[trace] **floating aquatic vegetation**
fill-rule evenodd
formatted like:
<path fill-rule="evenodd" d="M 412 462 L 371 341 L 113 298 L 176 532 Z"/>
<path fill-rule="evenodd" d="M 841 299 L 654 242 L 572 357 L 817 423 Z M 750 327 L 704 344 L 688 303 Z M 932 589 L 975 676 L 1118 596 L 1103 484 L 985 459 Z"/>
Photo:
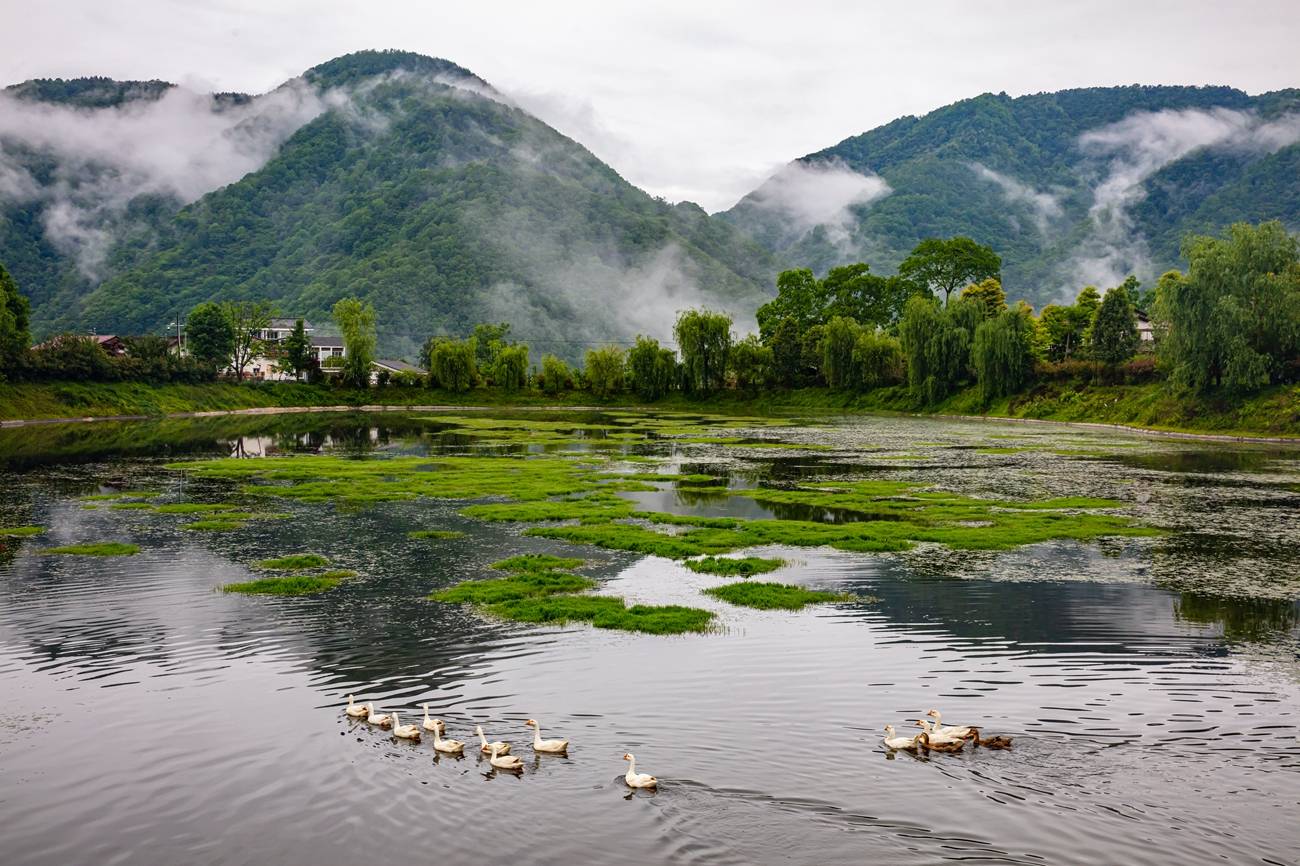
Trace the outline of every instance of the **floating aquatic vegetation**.
<path fill-rule="evenodd" d="M 329 559 L 323 555 L 312 553 L 286 555 L 282 557 L 263 560 L 256 563 L 254 567 L 260 570 L 269 570 L 278 571 L 320 568 L 327 567 L 330 563 Z"/>
<path fill-rule="evenodd" d="M 448 589 L 433 593 L 428 597 L 434 600 L 449 603 L 467 603 L 488 605 L 521 599 L 582 592 L 594 588 L 597 584 L 591 579 L 569 573 L 556 571 L 532 571 L 501 578 L 464 581 Z"/>
<path fill-rule="evenodd" d="M 683 565 L 692 571 L 723 576 L 738 575 L 748 576 L 773 571 L 785 565 L 785 560 L 778 558 L 744 557 L 735 558 L 708 556 L 701 559 L 684 561 Z"/>
<path fill-rule="evenodd" d="M 244 521 L 210 519 L 212 520 L 202 520 L 184 524 L 181 528 L 185 530 L 194 531 L 223 532 L 241 530 L 247 525 Z"/>
<path fill-rule="evenodd" d="M 408 532 L 408 538 L 415 539 L 453 539 L 463 537 L 464 533 L 460 531 L 452 530 L 427 529 Z"/>
<path fill-rule="evenodd" d="M 858 600 L 850 593 L 839 593 L 810 590 L 797 586 L 768 582 L 755 582 L 743 581 L 703 590 L 707 594 L 736 605 L 759 609 L 799 610 L 810 604 Z"/>
<path fill-rule="evenodd" d="M 590 622 L 594 627 L 663 635 L 706 631 L 713 619 L 713 613 L 702 609 L 673 605 L 660 606 L 640 605 L 627 606 L 623 599 L 616 597 L 581 595 L 560 595 L 515 600 L 489 606 L 487 610 L 494 615 L 521 622 L 561 625 L 576 621 Z"/>
<path fill-rule="evenodd" d="M 159 491 L 141 490 L 126 490 L 106 493 L 88 495 L 80 497 L 81 501 L 91 502 L 94 501 L 105 501 L 125 499 L 144 499 L 157 497 L 161 495 Z"/>
<path fill-rule="evenodd" d="M 98 556 L 118 556 L 133 555 L 139 552 L 140 548 L 137 544 L 114 542 L 98 542 L 77 544 L 46 548 L 39 552 L 46 554 Z"/>
<path fill-rule="evenodd" d="M 580 567 L 584 564 L 584 560 L 579 558 L 561 557 L 545 554 L 522 554 L 498 561 L 491 565 L 493 569 L 521 572 L 561 571 Z"/>
<path fill-rule="evenodd" d="M 151 504 L 146 502 L 115 502 L 107 506 L 113 510 L 151 510 L 155 507 Z"/>
<path fill-rule="evenodd" d="M 0 537 L 28 537 L 41 534 L 47 531 L 45 527 L 30 525 L 7 527 L 0 527 Z"/>
<path fill-rule="evenodd" d="M 344 579 L 355 576 L 355 572 L 338 571 L 319 574 L 296 575 L 262 578 L 250 581 L 223 585 L 221 591 L 229 593 L 295 596 L 315 594 L 334 589 Z"/>
<path fill-rule="evenodd" d="M 562 520 L 604 521 L 632 515 L 635 506 L 629 500 L 610 494 L 593 494 L 589 495 L 555 500 L 542 500 L 512 503 L 499 503 L 469 506 L 460 511 L 464 515 L 487 521 L 534 522 Z"/>
<path fill-rule="evenodd" d="M 230 505 L 210 503 L 171 503 L 157 506 L 151 506 L 156 513 L 165 514 L 193 514 L 207 512 L 218 512 L 230 509 Z"/>

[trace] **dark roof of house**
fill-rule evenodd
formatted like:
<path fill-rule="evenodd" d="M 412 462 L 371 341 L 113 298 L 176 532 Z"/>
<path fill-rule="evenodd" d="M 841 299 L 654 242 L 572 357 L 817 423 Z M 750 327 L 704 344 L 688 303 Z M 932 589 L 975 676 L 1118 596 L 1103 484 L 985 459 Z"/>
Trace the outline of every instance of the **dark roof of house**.
<path fill-rule="evenodd" d="M 417 366 L 413 365 L 401 360 L 387 359 L 377 359 L 372 363 L 376 366 L 381 367 L 398 372 L 411 372 L 424 373 L 423 369 Z"/>
<path fill-rule="evenodd" d="M 297 321 L 297 317 L 287 318 L 271 318 L 268 328 L 273 329 L 293 329 Z M 304 330 L 309 331 L 313 330 L 313 324 L 309 321 L 304 319 Z"/>
<path fill-rule="evenodd" d="M 309 337 L 311 347 L 327 347 L 332 348 L 337 347 L 341 348 L 345 345 L 341 336 L 321 335 L 313 335 Z"/>

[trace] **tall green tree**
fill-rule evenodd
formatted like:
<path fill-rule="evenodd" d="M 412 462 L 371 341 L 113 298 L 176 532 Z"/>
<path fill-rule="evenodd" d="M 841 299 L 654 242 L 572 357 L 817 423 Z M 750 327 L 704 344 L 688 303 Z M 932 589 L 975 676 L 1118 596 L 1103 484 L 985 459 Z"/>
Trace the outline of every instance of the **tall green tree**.
<path fill-rule="evenodd" d="M 233 325 L 220 304 L 207 302 L 198 305 L 190 311 L 185 324 L 186 345 L 188 354 L 201 364 L 215 371 L 221 371 L 230 366 L 235 346 L 235 337 Z"/>
<path fill-rule="evenodd" d="M 1033 370 L 1034 350 L 1034 322 L 1027 307 L 1003 311 L 997 315 L 980 323 L 975 329 L 971 349 L 971 359 L 983 399 L 987 401 L 1019 391 L 1029 382 Z"/>
<path fill-rule="evenodd" d="M 985 314 L 986 318 L 992 318 L 1007 310 L 1006 296 L 1000 281 L 992 276 L 978 282 L 969 285 L 961 292 L 961 298 L 969 300 L 977 300 L 985 304 Z"/>
<path fill-rule="evenodd" d="M 853 386 L 857 379 L 854 368 L 854 353 L 862 330 L 856 321 L 850 318 L 836 316 L 825 325 L 822 346 L 822 373 L 827 385 L 833 388 L 848 388 Z"/>
<path fill-rule="evenodd" d="M 762 344 L 757 335 L 751 333 L 734 344 L 731 350 L 729 363 L 738 389 L 743 390 L 760 389 L 768 385 L 772 378 L 773 355 L 772 349 Z"/>
<path fill-rule="evenodd" d="M 1277 221 L 1254 225 L 1244 223 L 1232 224 L 1224 237 L 1188 237 L 1182 251 L 1190 266 L 1184 279 L 1163 281 L 1158 290 L 1157 314 L 1164 336 L 1157 349 L 1174 383 L 1200 392 L 1217 386 L 1238 391 L 1263 387 L 1281 374 L 1285 363 L 1300 352 L 1300 258 L 1297 254 L 1297 240 Z"/>
<path fill-rule="evenodd" d="M 856 386 L 864 391 L 903 382 L 906 371 L 906 363 L 901 342 L 898 338 L 877 329 L 863 329 L 854 348 L 853 361 L 857 377 Z"/>
<path fill-rule="evenodd" d="M 555 396 L 565 390 L 573 388 L 573 373 L 566 362 L 553 354 L 545 354 L 542 359 L 542 386 L 545 393 L 551 396 Z"/>
<path fill-rule="evenodd" d="M 273 305 L 267 301 L 225 301 L 221 306 L 223 312 L 230 324 L 233 336 L 233 343 L 231 355 L 231 365 L 238 379 L 242 380 L 244 369 L 252 359 L 264 351 L 265 345 L 262 334 L 269 326 L 274 310 Z"/>
<path fill-rule="evenodd" d="M 823 321 L 827 300 L 824 286 L 809 268 L 782 271 L 777 278 L 777 297 L 758 308 L 756 315 L 761 337 L 766 342 L 779 324 L 786 319 L 793 320 L 800 332 Z"/>
<path fill-rule="evenodd" d="M 295 321 L 294 330 L 280 343 L 279 350 L 280 354 L 279 363 L 282 370 L 293 375 L 296 381 L 301 379 L 302 375 L 311 367 L 312 357 L 312 348 L 308 337 L 305 331 L 305 322 L 300 318 Z"/>
<path fill-rule="evenodd" d="M 919 405 L 933 404 L 941 401 L 967 379 L 973 331 L 983 319 L 984 305 L 977 301 L 959 301 L 948 307 L 941 307 L 936 297 L 915 296 L 907 302 L 899 328 L 900 341 L 907 360 L 909 390 L 913 401 Z"/>
<path fill-rule="evenodd" d="M 763 340 L 772 352 L 772 367 L 773 377 L 778 385 L 789 388 L 795 387 L 801 384 L 804 377 L 802 334 L 796 320 L 792 318 L 781 319 Z"/>
<path fill-rule="evenodd" d="M 648 402 L 655 401 L 669 392 L 677 380 L 677 365 L 675 353 L 671 349 L 662 348 L 656 339 L 638 335 L 634 345 L 627 353 L 627 374 L 628 386 L 642 400 Z"/>
<path fill-rule="evenodd" d="M 475 339 L 476 363 L 478 370 L 490 372 L 495 370 L 497 356 L 500 351 L 510 345 L 509 335 L 511 328 L 510 324 L 502 322 L 500 323 L 480 323 L 475 325 L 471 336 Z"/>
<path fill-rule="evenodd" d="M 680 351 L 685 382 L 692 392 L 709 393 L 723 387 L 732 340 L 731 331 L 731 318 L 723 313 L 701 309 L 683 311 L 679 315 L 674 328 L 674 335 Z"/>
<path fill-rule="evenodd" d="M 496 356 L 494 378 L 497 385 L 503 389 L 511 392 L 520 390 L 527 384 L 529 351 L 526 344 L 513 343 L 498 350 Z"/>
<path fill-rule="evenodd" d="M 30 316 L 28 299 L 20 293 L 17 284 L 4 267 L 0 264 L 0 379 L 12 374 L 20 365 L 29 349 L 30 341 Z"/>
<path fill-rule="evenodd" d="M 622 349 L 616 346 L 606 346 L 587 350 L 585 357 L 584 372 L 589 388 L 594 396 L 601 398 L 607 398 L 621 392 L 624 386 L 625 357 Z"/>
<path fill-rule="evenodd" d="M 464 340 L 441 338 L 429 345 L 430 353 L 430 383 L 449 391 L 458 392 L 467 391 L 475 385 L 478 375 L 476 357 L 476 340 L 471 337 Z"/>
<path fill-rule="evenodd" d="M 1129 290 L 1124 284 L 1107 291 L 1099 308 L 1091 330 L 1090 351 L 1093 358 L 1113 367 L 1130 359 L 1137 351 L 1140 341 L 1135 314 Z"/>
<path fill-rule="evenodd" d="M 969 237 L 958 236 L 948 239 L 928 238 L 920 242 L 899 266 L 899 274 L 907 279 L 924 286 L 933 292 L 943 291 L 945 306 L 955 290 L 991 277 L 1001 279 L 1001 258 L 991 248 L 977 243 Z"/>
<path fill-rule="evenodd" d="M 871 274 L 868 264 L 858 263 L 832 268 L 822 282 L 822 294 L 825 300 L 823 323 L 836 316 L 851 318 L 863 327 L 887 327 L 895 323 L 901 315 L 903 306 L 909 296 L 925 290 L 911 280 L 899 275 L 887 277 Z"/>
<path fill-rule="evenodd" d="M 376 320 L 374 308 L 369 302 L 351 297 L 341 299 L 332 307 L 332 317 L 343 338 L 344 344 L 343 380 L 356 389 L 368 387 L 377 345 Z"/>

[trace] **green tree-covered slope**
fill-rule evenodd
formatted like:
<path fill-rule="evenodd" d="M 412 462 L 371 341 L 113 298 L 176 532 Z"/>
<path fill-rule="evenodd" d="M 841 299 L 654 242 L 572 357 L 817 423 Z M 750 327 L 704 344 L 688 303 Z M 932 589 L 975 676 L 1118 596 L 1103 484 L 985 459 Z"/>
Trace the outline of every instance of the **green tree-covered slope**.
<path fill-rule="evenodd" d="M 1078 89 L 1020 97 L 986 94 L 916 117 L 905 117 L 800 159 L 721 216 L 761 241 L 787 264 L 811 264 L 819 270 L 864 258 L 887 273 L 924 237 L 963 234 L 994 247 L 1003 257 L 1007 294 L 1040 303 L 1066 295 L 1088 282 L 1106 283 L 1133 271 L 1147 279 L 1178 263 L 1178 244 L 1185 231 L 1215 231 L 1234 221 L 1277 219 L 1300 228 L 1300 91 L 1282 91 L 1254 97 L 1228 87 L 1128 87 Z M 810 219 L 808 197 L 822 196 Z"/>
<path fill-rule="evenodd" d="M 576 355 L 586 342 L 669 328 L 675 309 L 707 302 L 748 316 L 770 294 L 774 263 L 768 251 L 692 204 L 670 205 L 630 185 L 586 150 L 515 106 L 474 75 L 446 61 L 398 52 L 361 52 L 308 70 L 303 79 L 320 97 L 325 109 L 295 131 L 261 168 L 168 214 L 164 201 L 149 224 L 115 239 L 102 283 L 77 282 L 59 299 L 68 264 L 40 247 L 40 233 L 0 232 L 0 254 L 33 296 L 37 328 L 88 326 L 125 332 L 158 330 L 172 315 L 206 299 L 272 299 L 283 313 L 325 320 L 335 300 L 353 294 L 375 304 L 383 351 L 410 353 L 429 333 L 465 331 L 474 321 L 505 320 L 538 349 Z"/>

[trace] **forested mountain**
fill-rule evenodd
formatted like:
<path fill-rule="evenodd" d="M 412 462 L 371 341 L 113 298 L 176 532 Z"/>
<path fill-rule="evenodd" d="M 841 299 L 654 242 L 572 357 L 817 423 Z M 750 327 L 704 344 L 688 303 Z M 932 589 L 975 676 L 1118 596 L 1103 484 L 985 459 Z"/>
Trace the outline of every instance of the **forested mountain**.
<path fill-rule="evenodd" d="M 408 353 L 430 333 L 464 332 L 473 322 L 503 320 L 544 351 L 666 328 L 677 308 L 708 302 L 746 316 L 770 293 L 774 262 L 763 248 L 692 204 L 669 205 L 628 184 L 584 148 L 515 106 L 480 79 L 449 62 L 400 52 L 364 52 L 328 61 L 265 97 L 194 97 L 171 113 L 119 104 L 133 100 L 172 101 L 168 86 L 127 82 L 41 82 L 21 85 L 10 99 L 73 102 L 79 112 L 117 111 L 122 119 L 158 111 L 164 120 L 201 118 L 213 128 L 211 142 L 227 148 L 235 171 L 249 150 L 265 150 L 265 159 L 229 178 L 231 165 L 200 165 L 216 183 L 202 194 L 171 177 L 161 182 L 137 165 L 142 181 L 133 196 L 107 186 L 123 200 L 99 208 L 39 192 L 59 187 L 71 173 L 65 148 L 3 145 L 11 175 L 16 161 L 38 194 L 9 198 L 0 222 L 0 256 L 33 300 L 36 328 L 86 327 L 127 332 L 159 330 L 174 315 L 205 299 L 271 298 L 283 313 L 323 319 L 338 298 L 354 294 L 375 303 L 384 350 Z M 60 207 L 87 221 L 86 230 L 100 232 L 100 248 L 57 233 Z M 117 168 L 110 153 L 74 164 L 88 186 Z M 0 140 L 14 130 L 0 122 Z"/>
<path fill-rule="evenodd" d="M 1179 262 L 1179 243 L 1185 231 L 1210 232 L 1234 221 L 1280 219 L 1295 230 L 1300 220 L 1300 89 L 1253 96 L 1231 88 L 1133 86 L 1062 91 L 1015 98 L 986 94 L 916 117 L 905 117 L 793 162 L 721 217 L 755 237 L 787 264 L 810 265 L 821 271 L 835 264 L 864 260 L 888 274 L 922 237 L 965 234 L 998 250 L 1003 259 L 1007 294 L 1040 303 L 1075 293 L 1083 284 L 1114 285 L 1132 271 L 1147 280 Z"/>

